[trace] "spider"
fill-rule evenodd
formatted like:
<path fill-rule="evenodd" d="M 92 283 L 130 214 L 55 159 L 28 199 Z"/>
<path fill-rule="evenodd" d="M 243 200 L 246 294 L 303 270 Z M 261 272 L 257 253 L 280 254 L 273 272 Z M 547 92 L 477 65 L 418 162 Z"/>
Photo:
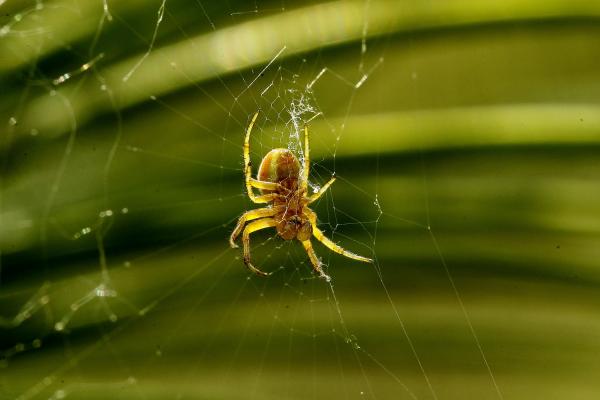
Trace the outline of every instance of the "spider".
<path fill-rule="evenodd" d="M 314 251 L 310 239 L 313 236 L 331 250 L 352 259 L 364 262 L 373 263 L 372 259 L 360 256 L 342 248 L 325 236 L 317 226 L 317 214 L 307 206 L 321 197 L 336 180 L 334 175 L 322 188 L 312 195 L 307 194 L 309 171 L 309 137 L 307 125 L 304 129 L 304 154 L 302 171 L 298 159 L 290 150 L 278 148 L 268 152 L 262 160 L 257 175 L 257 179 L 252 178 L 250 155 L 250 135 L 259 113 L 256 111 L 247 129 L 243 149 L 245 180 L 246 187 L 250 200 L 258 204 L 268 204 L 266 207 L 247 211 L 240 217 L 237 224 L 230 237 L 230 246 L 237 249 L 236 238 L 243 232 L 243 260 L 248 269 L 260 276 L 270 275 L 258 269 L 250 261 L 250 233 L 267 228 L 275 227 L 279 236 L 286 240 L 297 238 L 302 244 L 307 253 L 313 268 L 320 278 L 330 281 L 330 277 L 323 271 L 321 262 Z M 259 189 L 262 195 L 256 195 L 253 188 Z"/>

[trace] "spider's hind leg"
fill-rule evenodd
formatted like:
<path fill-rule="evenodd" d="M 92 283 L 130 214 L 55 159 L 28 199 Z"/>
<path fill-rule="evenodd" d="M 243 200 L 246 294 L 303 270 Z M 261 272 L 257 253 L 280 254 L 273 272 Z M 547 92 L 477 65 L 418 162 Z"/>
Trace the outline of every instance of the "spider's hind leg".
<path fill-rule="evenodd" d="M 326 184 L 319 189 L 319 191 L 308 197 L 308 204 L 312 203 L 317 200 L 328 190 L 331 185 L 335 182 L 336 178 L 334 175 Z"/>
<path fill-rule="evenodd" d="M 300 185 L 301 183 L 301 189 L 306 190 L 308 188 L 308 184 L 310 164 L 310 154 L 309 135 L 308 128 L 305 124 L 304 129 L 304 137 L 305 143 L 303 164 L 302 175 Z"/>

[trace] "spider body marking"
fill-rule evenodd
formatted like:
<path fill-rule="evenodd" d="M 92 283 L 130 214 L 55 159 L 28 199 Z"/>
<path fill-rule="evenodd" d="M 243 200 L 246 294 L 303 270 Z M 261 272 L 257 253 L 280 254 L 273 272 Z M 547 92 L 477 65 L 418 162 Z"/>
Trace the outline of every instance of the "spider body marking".
<path fill-rule="evenodd" d="M 356 260 L 371 263 L 372 259 L 360 256 L 344 249 L 336 244 L 324 235 L 317 226 L 317 216 L 307 205 L 321 197 L 335 180 L 334 176 L 317 192 L 307 197 L 307 193 L 310 161 L 308 127 L 304 128 L 305 143 L 303 164 L 302 169 L 296 156 L 288 149 L 273 149 L 262 159 L 256 179 L 252 178 L 249 141 L 252 129 L 258 116 L 258 111 L 253 117 L 247 129 L 244 144 L 244 169 L 247 193 L 250 199 L 255 203 L 268 203 L 267 207 L 247 211 L 240 217 L 236 226 L 230 237 L 230 247 L 237 247 L 235 240 L 243 231 L 244 263 L 251 271 L 259 275 L 268 275 L 252 265 L 250 258 L 250 234 L 255 231 L 271 227 L 275 227 L 279 236 L 286 240 L 297 239 L 301 242 L 307 252 L 314 270 L 322 278 L 329 281 L 330 277 L 323 272 L 321 262 L 315 253 L 310 240 L 312 236 L 337 253 Z M 259 189 L 262 194 L 257 196 L 253 188 Z"/>
<path fill-rule="evenodd" d="M 299 183 L 300 163 L 294 154 L 287 149 L 273 149 L 264 157 L 260 165 L 257 176 L 258 180 L 268 182 L 273 182 L 279 185 L 276 190 L 260 189 L 263 194 L 276 194 L 273 199 L 272 206 L 277 212 L 272 218 L 277 222 L 276 229 L 279 235 L 286 240 L 297 238 L 301 241 L 309 239 L 312 234 L 312 228 L 308 219 L 302 217 L 303 208 L 307 201 L 303 199 L 305 190 L 298 190 Z"/>

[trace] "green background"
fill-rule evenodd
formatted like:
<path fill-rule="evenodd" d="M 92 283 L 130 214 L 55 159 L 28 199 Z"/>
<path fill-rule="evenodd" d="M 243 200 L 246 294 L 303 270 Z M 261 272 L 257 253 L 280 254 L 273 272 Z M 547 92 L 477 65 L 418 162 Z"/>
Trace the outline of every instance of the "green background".
<path fill-rule="evenodd" d="M 600 3 L 593 1 L 433 1 L 241 2 L 143 1 L 64 0 L 37 2 L 8 0 L 0 4 L 0 398 L 279 399 L 345 398 L 410 399 L 592 399 L 599 393 L 600 353 L 600 205 Z M 312 183 L 322 186 L 334 172 L 339 179 L 315 208 L 325 234 L 353 252 L 377 259 L 374 266 L 348 260 L 315 243 L 333 281 L 331 286 L 313 276 L 300 243 L 281 241 L 272 231 L 256 233 L 252 241 L 255 264 L 275 273 L 267 279 L 248 275 L 237 250 L 229 249 L 227 239 L 240 213 L 253 207 L 243 190 L 242 141 L 249 118 L 261 109 L 251 140 L 254 166 L 272 147 L 298 148 L 292 114 L 300 126 L 309 121 L 312 138 Z"/>

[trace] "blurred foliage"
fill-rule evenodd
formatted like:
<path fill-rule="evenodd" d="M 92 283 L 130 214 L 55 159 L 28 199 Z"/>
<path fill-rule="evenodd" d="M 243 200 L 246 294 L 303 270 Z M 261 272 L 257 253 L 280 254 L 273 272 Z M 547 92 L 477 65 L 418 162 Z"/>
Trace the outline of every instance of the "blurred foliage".
<path fill-rule="evenodd" d="M 37 398 L 247 398 L 589 399 L 599 393 L 600 269 L 600 57 L 599 1 L 536 0 L 436 1 L 226 2 L 60 0 L 36 1 L 0 0 L 0 398 Z M 252 206 L 244 193 L 241 143 L 250 117 L 258 108 L 262 111 L 251 142 L 254 164 L 273 146 L 297 147 L 295 123 L 308 122 L 312 133 L 313 183 L 320 186 L 335 172 L 339 179 L 316 208 L 324 231 L 343 246 L 377 260 L 375 268 L 350 261 L 316 246 L 334 280 L 332 287 L 312 276 L 305 254 L 297 243 L 282 242 L 271 232 L 256 233 L 252 243 L 256 264 L 275 272 L 268 280 L 248 275 L 237 251 L 228 248 L 227 238 L 237 217 Z"/>

